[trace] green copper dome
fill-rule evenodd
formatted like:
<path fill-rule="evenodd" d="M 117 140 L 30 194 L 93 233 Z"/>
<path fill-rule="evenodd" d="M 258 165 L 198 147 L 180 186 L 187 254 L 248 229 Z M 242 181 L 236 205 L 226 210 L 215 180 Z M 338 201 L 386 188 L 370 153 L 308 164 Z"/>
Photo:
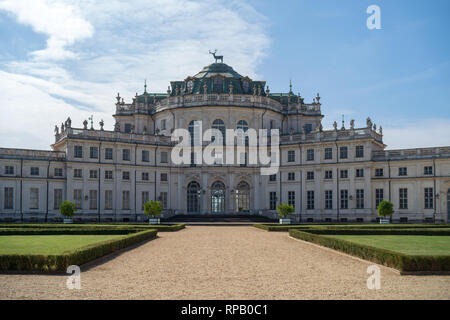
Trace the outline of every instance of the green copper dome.
<path fill-rule="evenodd" d="M 227 78 L 241 78 L 242 76 L 238 73 L 231 67 L 226 64 L 222 63 L 214 63 L 212 64 L 207 66 L 203 68 L 204 69 L 197 74 L 192 77 L 198 79 L 205 78 L 210 78 L 215 76 L 219 74 Z"/>

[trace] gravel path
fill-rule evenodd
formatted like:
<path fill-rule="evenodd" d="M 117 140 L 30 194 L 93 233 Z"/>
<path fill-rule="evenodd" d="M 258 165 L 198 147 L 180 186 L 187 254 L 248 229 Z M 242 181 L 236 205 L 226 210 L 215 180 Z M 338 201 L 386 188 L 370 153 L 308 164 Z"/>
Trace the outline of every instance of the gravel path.
<path fill-rule="evenodd" d="M 367 274 L 366 269 L 371 263 L 355 259 L 290 237 L 284 232 L 268 232 L 251 227 L 227 227 L 191 226 L 181 231 L 170 233 L 160 233 L 158 238 L 135 248 L 96 262 L 91 266 L 82 268 L 81 279 L 82 290 L 68 290 L 65 286 L 67 275 L 38 275 L 0 274 L 0 299 L 272 299 L 450 299 L 450 276 L 401 276 L 392 269 L 381 267 L 381 290 L 369 290 L 366 286 Z"/>

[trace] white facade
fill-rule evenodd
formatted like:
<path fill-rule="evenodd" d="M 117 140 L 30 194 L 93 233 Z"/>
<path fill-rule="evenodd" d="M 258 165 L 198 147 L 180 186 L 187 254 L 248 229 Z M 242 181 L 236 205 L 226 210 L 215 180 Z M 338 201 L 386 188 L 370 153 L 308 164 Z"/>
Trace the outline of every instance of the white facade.
<path fill-rule="evenodd" d="M 0 221 L 51 221 L 60 219 L 58 207 L 60 202 L 66 198 L 79 206 L 77 218 L 86 221 L 140 221 L 144 220 L 142 203 L 149 200 L 161 200 L 163 204 L 165 217 L 180 214 L 254 214 L 275 217 L 275 206 L 281 202 L 294 203 L 296 219 L 305 222 L 338 221 L 357 222 L 372 222 L 377 220 L 376 205 L 382 198 L 394 202 L 394 221 L 415 222 L 429 221 L 450 222 L 450 147 L 397 150 L 384 151 L 381 128 L 377 131 L 369 118 L 364 127 L 355 128 L 353 120 L 348 128 L 334 126 L 332 130 L 323 130 L 320 97 L 315 98 L 313 103 L 306 104 L 301 97 L 292 93 L 272 94 L 263 82 L 240 76 L 230 67 L 222 63 L 216 63 L 204 68 L 199 74 L 182 81 L 172 82 L 167 94 L 143 93 L 127 104 L 117 96 L 115 131 L 96 130 L 85 121 L 84 128 L 73 128 L 69 118 L 63 128 L 56 130 L 53 151 L 22 150 L 0 148 Z M 236 129 L 239 123 L 254 129 L 280 129 L 280 169 L 275 178 L 261 175 L 259 165 L 174 165 L 170 158 L 173 145 L 170 139 L 171 132 L 178 127 L 188 129 L 191 121 L 202 121 L 203 130 L 211 128 L 217 119 L 228 129 Z"/>

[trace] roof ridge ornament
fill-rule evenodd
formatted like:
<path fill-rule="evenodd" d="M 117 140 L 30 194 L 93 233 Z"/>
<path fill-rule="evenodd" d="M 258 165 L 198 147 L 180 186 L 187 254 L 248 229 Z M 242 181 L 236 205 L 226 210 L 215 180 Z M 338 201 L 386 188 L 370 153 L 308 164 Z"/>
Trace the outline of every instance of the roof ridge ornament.
<path fill-rule="evenodd" d="M 223 55 L 221 56 L 216 56 L 217 50 L 216 48 L 214 52 L 211 52 L 209 49 L 209 54 L 213 55 L 214 59 L 215 59 L 215 63 L 218 63 L 218 60 L 222 61 L 220 62 L 223 63 Z"/>

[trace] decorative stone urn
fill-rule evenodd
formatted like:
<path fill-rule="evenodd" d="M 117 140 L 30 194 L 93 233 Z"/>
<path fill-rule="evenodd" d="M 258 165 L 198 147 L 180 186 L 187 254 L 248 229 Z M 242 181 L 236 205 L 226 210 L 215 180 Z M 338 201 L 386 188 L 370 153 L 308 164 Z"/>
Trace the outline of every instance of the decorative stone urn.
<path fill-rule="evenodd" d="M 291 224 L 291 219 L 280 218 L 279 221 L 280 224 Z"/>

